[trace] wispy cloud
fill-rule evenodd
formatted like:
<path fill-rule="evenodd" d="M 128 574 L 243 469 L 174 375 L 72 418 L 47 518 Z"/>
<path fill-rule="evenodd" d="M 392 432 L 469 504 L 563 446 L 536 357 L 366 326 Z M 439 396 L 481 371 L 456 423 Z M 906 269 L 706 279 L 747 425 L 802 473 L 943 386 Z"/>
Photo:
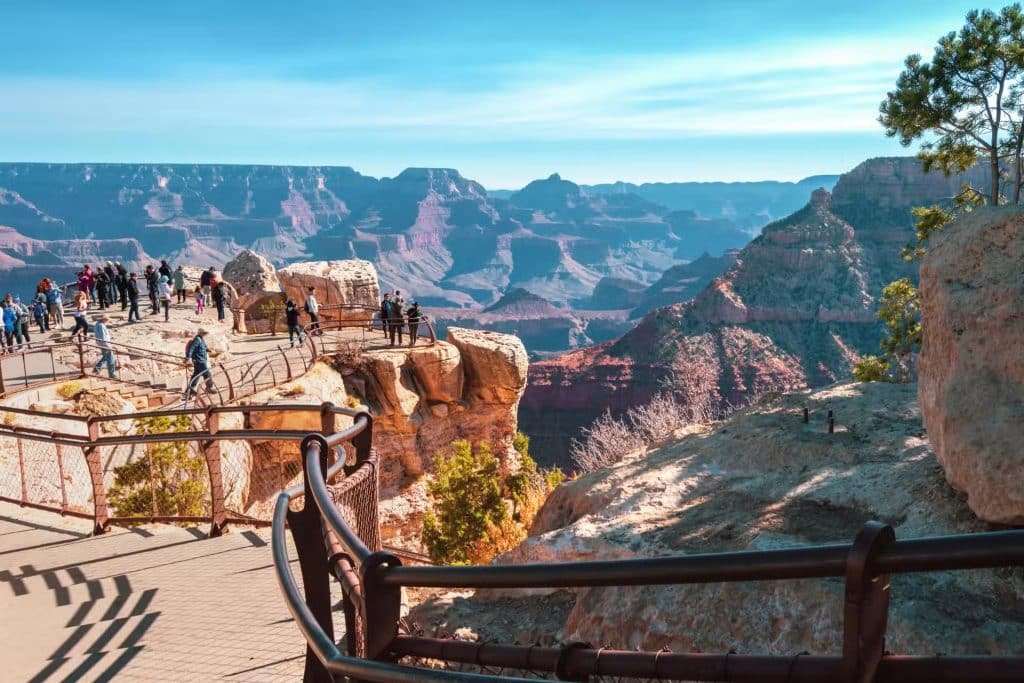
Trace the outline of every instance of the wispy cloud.
<path fill-rule="evenodd" d="M 222 71 L 205 78 L 199 68 L 192 79 L 176 78 L 162 82 L 93 81 L 6 77 L 0 80 L 0 129 L 9 134 L 50 130 L 54 135 L 122 132 L 128 134 L 173 129 L 213 128 L 233 134 L 288 132 L 373 135 L 390 138 L 458 136 L 462 139 L 637 139 L 736 134 L 773 134 L 877 131 L 877 105 L 894 81 L 908 48 L 905 42 L 886 39 L 809 44 L 756 46 L 745 52 L 664 53 L 594 60 L 566 56 L 538 61 L 480 65 L 492 78 L 467 90 L 452 82 L 434 83 L 429 75 L 416 79 L 345 78 L 334 81 L 236 77 Z"/>

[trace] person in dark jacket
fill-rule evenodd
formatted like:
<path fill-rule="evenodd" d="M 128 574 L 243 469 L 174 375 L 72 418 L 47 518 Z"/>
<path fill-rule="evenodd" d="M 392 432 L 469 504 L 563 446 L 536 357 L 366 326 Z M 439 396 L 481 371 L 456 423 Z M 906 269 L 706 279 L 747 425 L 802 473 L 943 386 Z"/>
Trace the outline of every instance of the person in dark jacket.
<path fill-rule="evenodd" d="M 106 265 L 104 266 L 103 271 L 105 273 L 110 284 L 110 302 L 115 304 L 118 300 L 118 289 L 116 283 L 116 271 L 114 265 L 111 261 L 107 261 Z"/>
<path fill-rule="evenodd" d="M 170 282 L 171 276 L 171 268 L 166 260 L 161 260 L 161 264 L 158 270 L 158 274 L 162 276 L 166 276 Z"/>
<path fill-rule="evenodd" d="M 380 308 L 380 317 L 385 338 L 389 337 L 389 331 L 388 322 L 390 315 L 390 293 L 384 293 Z"/>
<path fill-rule="evenodd" d="M 204 298 L 204 305 L 208 306 L 212 303 L 211 296 L 211 290 L 213 274 L 216 269 L 212 266 L 207 270 L 203 271 L 200 277 L 200 285 Z"/>
<path fill-rule="evenodd" d="M 401 299 L 395 298 L 390 302 L 389 309 L 389 318 L 390 346 L 396 346 L 396 332 L 397 334 L 398 345 L 403 345 L 403 337 L 404 319 Z"/>
<path fill-rule="evenodd" d="M 217 309 L 218 319 L 218 323 L 224 323 L 226 320 L 225 306 L 227 297 L 225 282 L 218 282 L 212 289 L 212 294 L 215 305 Z"/>
<path fill-rule="evenodd" d="M 140 292 L 139 292 L 137 276 L 133 271 L 129 276 L 126 289 L 126 296 L 130 305 L 130 309 L 128 315 L 128 322 L 140 322 L 140 316 L 138 302 Z"/>
<path fill-rule="evenodd" d="M 115 263 L 116 270 L 115 283 L 119 298 L 122 307 L 122 311 L 126 310 L 128 306 L 128 298 L 127 294 L 129 277 L 126 269 L 121 263 Z"/>
<path fill-rule="evenodd" d="M 96 287 L 98 305 L 100 309 L 105 309 L 112 302 L 111 297 L 111 282 L 105 270 L 99 272 Z"/>
<path fill-rule="evenodd" d="M 152 265 L 147 265 L 145 271 L 145 279 L 148 290 L 148 294 L 151 304 L 151 313 L 155 314 L 160 312 L 157 296 L 157 285 L 159 275 Z"/>
<path fill-rule="evenodd" d="M 286 322 L 288 327 L 289 335 L 290 347 L 294 347 L 296 335 L 300 346 L 304 341 L 304 337 L 301 324 L 299 320 L 300 308 L 292 299 L 287 299 L 285 306 Z"/>
<path fill-rule="evenodd" d="M 408 322 L 408 328 L 410 340 L 409 347 L 415 346 L 418 336 L 418 328 L 422 318 L 420 309 L 416 301 L 412 301 L 411 306 L 406 310 L 406 315 Z"/>
<path fill-rule="evenodd" d="M 208 334 L 205 329 L 199 328 L 196 335 L 188 346 L 186 356 L 193 364 L 193 372 L 186 393 L 186 400 L 191 393 L 193 393 L 200 379 L 205 379 L 207 392 L 214 392 L 216 389 L 209 366 L 208 349 L 204 338 Z"/>

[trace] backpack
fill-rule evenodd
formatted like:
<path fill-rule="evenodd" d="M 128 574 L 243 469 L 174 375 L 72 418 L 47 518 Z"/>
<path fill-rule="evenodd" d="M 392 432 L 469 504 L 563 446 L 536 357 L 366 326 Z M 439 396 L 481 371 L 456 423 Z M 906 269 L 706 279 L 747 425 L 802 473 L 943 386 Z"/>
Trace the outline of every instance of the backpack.
<path fill-rule="evenodd" d="M 192 348 L 196 338 L 192 337 L 186 344 L 185 351 L 185 357 L 187 360 L 191 360 L 191 356 Z"/>
<path fill-rule="evenodd" d="M 49 304 L 57 304 L 60 294 L 56 288 L 52 288 L 46 291 L 45 296 L 46 302 Z"/>

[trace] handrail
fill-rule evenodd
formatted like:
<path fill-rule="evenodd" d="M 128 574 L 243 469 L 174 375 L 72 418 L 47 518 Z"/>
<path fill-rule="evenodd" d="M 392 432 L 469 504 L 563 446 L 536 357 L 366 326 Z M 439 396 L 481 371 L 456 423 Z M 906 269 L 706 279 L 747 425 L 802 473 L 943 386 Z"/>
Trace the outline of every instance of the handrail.
<path fill-rule="evenodd" d="M 305 605 L 298 607 L 299 595 L 285 557 L 275 555 L 275 568 L 286 600 L 319 666 L 312 669 L 307 657 L 307 680 L 329 680 L 321 675 L 353 674 L 353 653 L 365 664 L 378 665 L 408 656 L 479 666 L 555 672 L 560 680 L 585 680 L 591 675 L 697 680 L 918 681 L 994 682 L 1024 680 L 1024 657 L 914 657 L 886 655 L 883 647 L 888 609 L 888 574 L 1024 565 L 1024 530 L 988 532 L 896 541 L 891 526 L 868 521 L 852 544 L 832 544 L 781 549 L 614 560 L 447 567 L 405 567 L 392 552 L 372 552 L 340 513 L 326 483 L 342 466 L 337 462 L 326 468 L 326 450 L 352 440 L 358 433 L 354 427 L 331 434 L 311 434 L 302 441 L 306 501 L 303 512 L 289 517 L 307 588 Z M 486 588 L 547 588 L 683 584 L 846 577 L 842 656 L 790 656 L 667 654 L 589 648 L 585 645 L 545 648 L 453 641 L 398 635 L 399 591 L 403 587 Z M 307 587 L 326 563 L 342 584 L 350 654 L 342 655 L 332 641 L 330 592 Z M 372 667 L 359 674 L 365 680 L 476 680 L 463 673 L 443 672 L 463 678 L 438 678 L 439 670 L 403 666 L 389 676 Z M 275 517 L 274 539 L 284 546 L 284 518 Z M 373 466 L 366 461 L 344 470 L 352 477 L 361 477 L 360 468 Z M 285 511 L 289 499 L 299 493 L 295 487 L 278 499 Z M 489 676 L 480 680 L 520 680 Z"/>

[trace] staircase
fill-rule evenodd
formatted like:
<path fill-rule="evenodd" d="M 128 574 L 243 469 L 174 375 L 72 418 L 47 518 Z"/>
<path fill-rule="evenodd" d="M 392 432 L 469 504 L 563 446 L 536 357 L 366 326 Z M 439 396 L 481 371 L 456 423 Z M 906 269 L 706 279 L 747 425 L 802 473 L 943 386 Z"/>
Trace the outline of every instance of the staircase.
<path fill-rule="evenodd" d="M 139 411 L 145 411 L 163 408 L 181 401 L 181 394 L 180 390 L 159 382 L 152 378 L 148 381 L 133 382 L 112 378 L 90 376 L 83 380 L 86 390 L 100 390 L 115 394 L 129 402 Z"/>

